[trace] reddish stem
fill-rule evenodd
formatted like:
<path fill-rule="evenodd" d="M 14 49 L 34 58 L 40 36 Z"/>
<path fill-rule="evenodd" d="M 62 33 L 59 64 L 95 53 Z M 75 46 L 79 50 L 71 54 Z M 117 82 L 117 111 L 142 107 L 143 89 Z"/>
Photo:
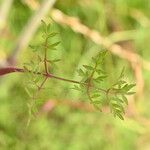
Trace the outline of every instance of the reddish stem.
<path fill-rule="evenodd" d="M 15 72 L 24 72 L 24 70 L 19 68 L 12 67 L 8 67 L 6 68 L 0 68 L 0 76 L 4 75 Z"/>
<path fill-rule="evenodd" d="M 90 86 L 86 83 L 82 83 L 78 81 L 67 79 L 59 77 L 49 73 L 48 74 L 46 73 L 37 72 L 33 72 L 29 70 L 29 72 L 36 73 L 34 74 L 45 76 L 47 80 L 47 78 L 53 78 L 59 80 L 73 83 L 78 84 L 83 84 L 87 86 L 87 85 Z M 26 72 L 26 70 L 19 68 L 12 67 L 8 67 L 6 68 L 0 68 L 0 76 L 2 76 L 10 73 L 17 72 L 23 72 L 21 73 Z M 107 91 L 103 89 L 99 88 L 97 89 L 106 93 Z"/>

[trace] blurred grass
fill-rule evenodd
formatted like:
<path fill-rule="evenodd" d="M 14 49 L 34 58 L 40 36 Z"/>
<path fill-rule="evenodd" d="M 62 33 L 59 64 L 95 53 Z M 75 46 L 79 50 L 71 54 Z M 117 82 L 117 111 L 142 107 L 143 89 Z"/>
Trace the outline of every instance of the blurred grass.
<path fill-rule="evenodd" d="M 32 121 L 29 127 L 26 130 L 26 125 L 28 117 L 28 98 L 23 85 L 23 80 L 24 76 L 19 74 L 13 74 L 0 79 L 0 149 L 5 150 L 9 149 L 12 150 L 50 150 L 95 150 L 99 149 L 106 150 L 131 150 L 135 149 L 140 150 L 146 150 L 150 149 L 150 127 L 144 126 L 139 122 L 127 119 L 123 122 L 117 119 L 114 119 L 111 114 L 105 114 L 97 112 L 85 112 L 80 110 L 72 109 L 66 106 L 61 105 L 57 106 L 54 110 L 47 114 L 41 114 Z M 90 27 L 97 30 L 103 35 L 108 36 L 113 32 L 127 30 L 135 30 L 132 45 L 129 41 L 124 42 L 124 45 L 138 53 L 144 58 L 150 61 L 149 41 L 150 33 L 149 26 L 145 27 L 140 24 L 140 18 L 137 20 L 131 16 L 131 11 L 135 9 L 143 14 L 149 19 L 150 1 L 148 0 L 107 0 L 81 0 L 58 0 L 55 7 L 61 10 L 68 15 L 80 18 L 81 22 Z M 90 63 L 90 58 L 96 55 L 98 51 L 103 48 L 96 45 L 88 39 L 79 34 L 75 33 L 68 27 L 59 25 L 54 22 L 52 25 L 52 30 L 59 32 L 58 38 L 61 42 L 56 53 L 50 55 L 51 58 L 57 56 L 62 59 L 54 73 L 63 77 L 70 78 L 76 78 L 77 76 L 75 71 L 80 65 Z M 6 27 L 7 31 L 12 37 L 4 35 L 0 37 L 0 56 L 3 51 L 8 55 L 11 51 L 16 39 L 29 18 L 34 12 L 27 7 L 22 1 L 14 0 L 8 19 L 8 23 Z M 87 97 L 81 93 L 76 92 L 69 89 L 72 85 L 62 82 L 58 82 L 54 80 L 50 80 L 47 85 L 50 89 L 42 94 L 44 101 L 54 99 L 61 101 L 67 99 L 73 102 L 80 101 L 83 99 L 83 101 L 88 103 Z M 104 67 L 111 76 L 107 84 L 114 81 L 123 66 L 126 66 L 126 75 L 129 81 L 134 82 L 134 77 L 129 64 L 125 61 L 108 53 Z M 150 113 L 149 109 L 150 103 L 148 97 L 149 97 L 150 85 L 149 72 L 143 70 L 143 76 L 145 83 L 145 87 L 143 96 L 140 100 L 138 107 L 139 112 L 144 116 L 148 118 L 150 117 Z M 18 56 L 18 66 L 20 66 L 32 56 L 29 47 Z M 41 41 L 41 37 L 42 29 L 40 28 L 30 43 L 37 43 Z M 0 0 L 0 4 L 3 2 Z"/>

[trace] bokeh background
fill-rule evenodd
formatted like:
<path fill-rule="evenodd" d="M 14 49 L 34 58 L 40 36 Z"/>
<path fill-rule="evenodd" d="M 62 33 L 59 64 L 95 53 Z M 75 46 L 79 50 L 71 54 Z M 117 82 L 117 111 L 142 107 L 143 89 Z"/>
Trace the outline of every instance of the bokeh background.
<path fill-rule="evenodd" d="M 113 115 L 107 112 L 99 112 L 90 105 L 87 96 L 81 93 L 70 89 L 73 86 L 64 82 L 53 80 L 48 81 L 46 90 L 42 91 L 42 95 L 43 103 L 39 104 L 38 114 L 30 123 L 27 128 L 28 112 L 28 106 L 29 98 L 25 91 L 24 78 L 23 74 L 11 74 L 0 78 L 0 150 L 101 150 L 150 150 L 150 62 L 150 4 L 150 0 L 56 0 L 0 0 L 0 67 L 13 66 L 22 67 L 25 62 L 32 58 L 32 52 L 28 45 L 40 42 L 42 34 L 41 19 L 51 24 L 51 30 L 59 33 L 55 40 L 61 41 L 57 51 L 48 55 L 55 58 L 61 58 L 61 62 L 58 62 L 56 68 L 54 68 L 53 73 L 62 77 L 79 80 L 76 71 L 83 64 L 90 64 L 92 57 L 97 55 L 98 51 L 104 49 L 109 50 L 104 65 L 104 69 L 109 75 L 108 82 L 103 84 L 109 85 L 114 82 L 121 70 L 125 66 L 125 74 L 126 80 L 132 83 L 136 83 L 136 95 L 128 97 L 129 103 L 126 109 L 125 121 L 113 117 Z"/>

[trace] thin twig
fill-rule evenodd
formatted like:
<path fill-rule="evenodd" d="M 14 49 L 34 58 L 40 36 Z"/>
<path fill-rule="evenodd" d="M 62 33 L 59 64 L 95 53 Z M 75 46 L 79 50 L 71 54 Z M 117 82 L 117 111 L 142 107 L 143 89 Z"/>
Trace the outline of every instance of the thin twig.
<path fill-rule="evenodd" d="M 97 67 L 97 62 L 96 62 L 93 70 L 90 76 L 87 80 L 87 94 L 92 104 L 93 101 L 90 93 L 90 89 L 92 85 L 91 81 L 92 83 L 92 79 Z"/>
<path fill-rule="evenodd" d="M 44 54 L 45 52 L 44 59 L 44 63 L 45 71 L 48 75 L 48 71 L 47 60 L 47 43 L 48 45 L 47 41 L 48 43 L 48 39 L 47 37 L 45 42 L 44 49 Z"/>

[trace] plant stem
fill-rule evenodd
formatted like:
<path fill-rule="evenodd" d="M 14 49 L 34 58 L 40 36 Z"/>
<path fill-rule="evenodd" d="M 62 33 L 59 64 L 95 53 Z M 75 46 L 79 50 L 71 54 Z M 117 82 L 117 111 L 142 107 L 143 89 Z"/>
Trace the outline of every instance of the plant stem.
<path fill-rule="evenodd" d="M 28 69 L 28 72 L 33 73 L 37 75 L 41 75 L 46 77 L 46 81 L 48 78 L 51 78 L 67 82 L 78 84 L 82 84 L 89 87 L 92 87 L 92 85 L 87 84 L 89 83 L 86 83 L 82 82 L 84 83 L 74 80 L 72 80 L 56 76 L 52 74 L 48 73 L 34 72 L 33 72 L 29 70 Z M 27 72 L 27 70 L 21 68 L 9 67 L 7 68 L 1 68 L 0 71 L 0 76 L 5 75 L 10 73 L 19 72 L 23 73 Z M 104 89 L 99 88 L 97 89 L 106 93 L 107 91 Z"/>
<path fill-rule="evenodd" d="M 89 78 L 88 77 L 87 90 L 87 94 L 92 104 L 93 101 L 90 93 L 90 87 L 92 87 L 91 82 L 94 74 L 97 67 L 97 63 L 96 63 L 94 68 Z M 104 89 L 103 91 L 105 91 Z"/>
<path fill-rule="evenodd" d="M 49 77 L 52 78 L 63 81 L 70 82 L 77 84 L 84 84 L 86 83 L 82 83 L 78 81 L 67 79 L 53 75 L 54 74 L 43 74 L 46 76 L 49 78 Z"/>
<path fill-rule="evenodd" d="M 47 39 L 48 41 L 47 37 L 45 42 L 44 49 L 45 47 L 44 52 L 45 54 L 44 58 L 44 62 L 45 70 L 46 74 L 48 74 L 48 70 L 47 61 Z"/>

